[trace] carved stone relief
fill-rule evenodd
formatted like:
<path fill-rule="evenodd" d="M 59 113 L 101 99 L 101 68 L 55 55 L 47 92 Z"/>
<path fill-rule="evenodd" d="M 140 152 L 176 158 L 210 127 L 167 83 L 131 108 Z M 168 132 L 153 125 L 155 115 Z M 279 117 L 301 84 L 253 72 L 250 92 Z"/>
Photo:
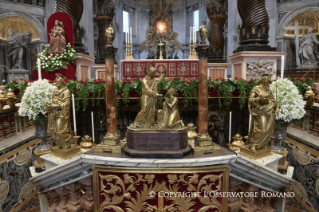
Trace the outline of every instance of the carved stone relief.
<path fill-rule="evenodd" d="M 255 61 L 247 62 L 247 67 L 246 78 L 248 79 L 252 78 L 255 79 L 259 79 L 261 75 L 266 74 L 273 74 L 273 62 L 267 62 L 260 59 L 257 61 Z"/>
<path fill-rule="evenodd" d="M 0 212 L 2 212 L 2 204 L 3 204 L 6 197 L 9 191 L 10 185 L 9 187 L 9 182 L 5 180 L 1 180 L 1 177 L 0 180 Z"/>

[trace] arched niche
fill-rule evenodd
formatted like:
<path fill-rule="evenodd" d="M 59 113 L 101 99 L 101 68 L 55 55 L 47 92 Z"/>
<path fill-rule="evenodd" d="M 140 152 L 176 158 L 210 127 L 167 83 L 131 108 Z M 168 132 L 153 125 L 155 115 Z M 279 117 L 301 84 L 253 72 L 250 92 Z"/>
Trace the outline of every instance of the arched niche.
<path fill-rule="evenodd" d="M 292 31 L 284 30 L 284 27 L 290 26 L 294 26 L 295 22 L 295 20 L 299 20 L 299 25 L 305 25 L 312 26 L 313 24 L 314 28 L 313 33 L 319 35 L 319 7 L 317 7 L 311 6 L 313 7 L 309 7 L 299 8 L 295 10 L 288 12 L 283 18 L 280 22 L 277 29 L 277 33 L 278 37 L 285 37 L 285 36 L 289 37 L 293 37 Z M 302 36 L 306 31 L 306 29 L 303 29 L 299 30 L 299 36 Z"/>

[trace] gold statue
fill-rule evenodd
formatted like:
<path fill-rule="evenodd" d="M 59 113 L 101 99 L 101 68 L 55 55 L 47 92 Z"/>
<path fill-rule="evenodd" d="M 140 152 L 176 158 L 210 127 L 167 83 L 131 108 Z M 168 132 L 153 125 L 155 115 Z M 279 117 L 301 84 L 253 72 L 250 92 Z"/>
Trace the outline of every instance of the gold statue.
<path fill-rule="evenodd" d="M 277 105 L 276 101 L 269 87 L 270 80 L 270 76 L 265 74 L 260 77 L 260 82 L 261 84 L 254 87 L 251 92 L 248 104 L 249 111 L 252 116 L 252 119 L 250 133 L 246 144 L 253 150 L 260 149 L 267 146 L 269 140 L 271 135 L 273 134 L 276 114 L 278 112 Z"/>
<path fill-rule="evenodd" d="M 105 33 L 107 41 L 107 43 L 112 44 L 114 40 L 115 36 L 115 34 L 114 30 L 112 26 L 112 24 L 110 24 L 108 28 L 107 28 Z"/>
<path fill-rule="evenodd" d="M 55 20 L 55 25 L 54 27 L 49 34 L 50 36 L 50 53 L 62 53 L 66 46 L 66 42 L 65 33 L 63 22 L 59 22 L 58 20 Z"/>
<path fill-rule="evenodd" d="M 207 37 L 207 33 L 206 22 L 204 21 L 203 20 L 202 24 L 199 29 L 200 39 L 201 37 L 201 43 L 205 43 L 206 37 Z"/>
<path fill-rule="evenodd" d="M 141 99 L 142 103 L 142 108 L 141 110 L 138 114 L 133 124 L 130 125 L 130 127 L 135 128 L 149 128 L 155 125 L 155 116 L 157 112 L 157 99 L 158 97 L 162 97 L 162 94 L 158 94 L 158 90 L 157 85 L 159 83 L 165 78 L 166 74 L 166 68 L 162 76 L 155 78 L 156 71 L 156 67 L 150 67 L 146 76 L 142 81 L 142 95 Z"/>
<path fill-rule="evenodd" d="M 2 112 L 4 105 L 5 107 L 6 101 L 6 97 L 4 95 L 2 90 L 0 90 L 0 112 Z"/>
<path fill-rule="evenodd" d="M 7 94 L 6 95 L 6 99 L 7 103 L 10 107 L 11 108 L 13 109 L 16 108 L 15 104 L 17 99 L 15 95 L 9 87 Z"/>
<path fill-rule="evenodd" d="M 182 120 L 180 120 L 180 117 L 178 107 L 178 99 L 175 97 L 176 91 L 174 88 L 170 88 L 167 93 L 169 95 L 169 99 L 168 97 L 163 104 L 163 110 L 158 110 L 158 117 L 157 115 L 159 127 L 162 128 L 168 127 L 169 128 L 178 128 L 183 127 L 185 126 Z"/>
<path fill-rule="evenodd" d="M 48 115 L 48 132 L 56 143 L 58 145 L 55 148 L 65 149 L 70 148 L 73 143 L 73 138 L 70 121 L 70 92 L 64 84 L 64 82 L 67 78 L 63 75 L 56 73 L 55 88 L 52 95 L 52 103 L 46 103 L 46 108 Z"/>
<path fill-rule="evenodd" d="M 314 105 L 315 99 L 315 94 L 313 90 L 312 90 L 310 86 L 308 86 L 307 90 L 304 95 L 305 100 L 307 100 L 306 106 L 311 107 Z"/>

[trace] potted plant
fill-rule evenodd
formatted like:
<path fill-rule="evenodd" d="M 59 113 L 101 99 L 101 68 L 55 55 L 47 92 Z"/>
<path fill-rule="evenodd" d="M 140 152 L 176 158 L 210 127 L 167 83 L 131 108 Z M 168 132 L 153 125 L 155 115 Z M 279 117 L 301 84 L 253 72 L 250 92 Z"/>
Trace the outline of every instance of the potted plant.
<path fill-rule="evenodd" d="M 273 146 L 273 151 L 280 152 L 284 151 L 284 148 L 280 145 L 280 141 L 287 139 L 287 127 L 289 123 L 295 120 L 301 119 L 305 114 L 305 102 L 301 94 L 300 95 L 298 89 L 293 83 L 293 82 L 286 78 L 284 79 L 279 78 L 271 83 L 270 87 L 274 96 L 277 101 L 277 107 L 280 109 L 276 117 L 275 129 L 272 137 L 275 141 L 275 144 Z"/>
<path fill-rule="evenodd" d="M 39 80 L 32 83 L 30 87 L 29 85 L 23 94 L 20 107 L 18 111 L 19 115 L 27 119 L 32 121 L 35 125 L 36 131 L 35 133 L 36 137 L 41 138 L 42 142 L 38 148 L 39 151 L 43 151 L 47 150 L 51 147 L 46 144 L 47 132 L 47 124 L 46 109 L 45 104 L 46 102 L 51 103 L 52 99 L 52 94 L 55 87 L 49 83 L 47 79 Z"/>

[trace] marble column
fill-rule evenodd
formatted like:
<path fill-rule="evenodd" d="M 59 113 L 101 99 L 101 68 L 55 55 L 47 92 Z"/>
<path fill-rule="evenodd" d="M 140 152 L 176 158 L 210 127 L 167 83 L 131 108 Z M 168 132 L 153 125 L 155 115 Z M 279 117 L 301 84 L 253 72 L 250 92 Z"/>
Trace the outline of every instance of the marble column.
<path fill-rule="evenodd" d="M 121 153 L 120 141 L 120 137 L 117 133 L 116 122 L 116 104 L 115 89 L 114 66 L 115 55 L 117 50 L 112 44 L 108 43 L 105 48 L 101 48 L 101 54 L 105 59 L 105 64 L 106 86 L 106 105 L 107 127 L 107 133 L 103 139 L 102 143 L 94 147 L 94 150 L 98 152 L 104 152 Z"/>

